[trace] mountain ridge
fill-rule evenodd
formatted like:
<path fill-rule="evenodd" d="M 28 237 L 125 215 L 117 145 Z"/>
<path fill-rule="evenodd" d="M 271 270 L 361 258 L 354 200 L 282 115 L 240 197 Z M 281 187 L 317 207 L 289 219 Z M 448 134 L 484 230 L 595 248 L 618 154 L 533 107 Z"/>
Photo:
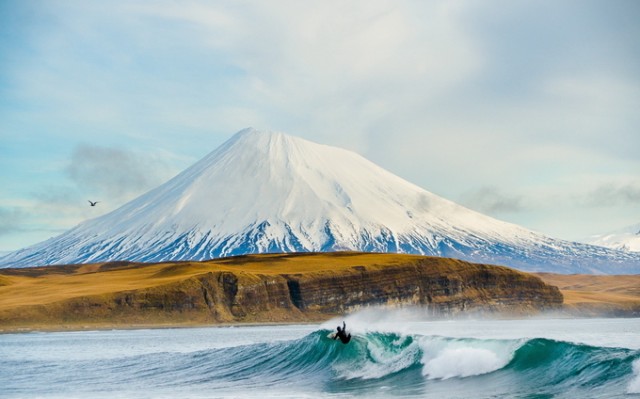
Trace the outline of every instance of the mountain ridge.
<path fill-rule="evenodd" d="M 295 252 L 319 252 L 343 250 L 408 253 L 452 257 L 475 262 L 506 265 L 527 271 L 548 271 L 564 273 L 640 273 L 640 254 L 631 254 L 599 247 L 553 239 L 518 226 L 491 218 L 433 194 L 385 170 L 353 152 L 308 141 L 282 133 L 247 128 L 239 132 L 222 145 L 169 181 L 105 215 L 82 223 L 59 236 L 0 258 L 0 266 L 19 267 L 67 263 L 85 263 L 119 260 L 154 262 L 169 260 L 199 260 L 254 253 Z"/>
<path fill-rule="evenodd" d="M 640 223 L 603 234 L 594 235 L 589 237 L 583 241 L 589 244 L 601 246 L 613 249 L 634 252 L 640 252 Z"/>

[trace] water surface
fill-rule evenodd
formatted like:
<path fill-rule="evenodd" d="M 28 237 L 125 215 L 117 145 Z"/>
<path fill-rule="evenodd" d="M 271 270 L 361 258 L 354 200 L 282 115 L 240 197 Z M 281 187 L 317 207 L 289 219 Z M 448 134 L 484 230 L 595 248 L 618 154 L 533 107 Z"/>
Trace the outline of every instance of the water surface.
<path fill-rule="evenodd" d="M 0 398 L 221 398 L 225 397 L 282 398 L 367 398 L 376 397 L 459 398 L 640 398 L 640 319 L 548 319 L 425 321 L 407 312 L 374 310 L 346 317 L 347 327 L 355 337 L 347 346 L 326 337 L 342 319 L 315 325 L 258 326 L 213 328 L 128 330 L 8 334 L 0 335 Z"/>

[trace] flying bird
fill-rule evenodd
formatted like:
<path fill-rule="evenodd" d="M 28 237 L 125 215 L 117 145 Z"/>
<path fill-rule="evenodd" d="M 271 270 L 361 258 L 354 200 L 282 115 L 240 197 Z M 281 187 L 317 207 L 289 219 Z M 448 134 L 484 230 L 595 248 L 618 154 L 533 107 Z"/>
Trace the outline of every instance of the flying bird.
<path fill-rule="evenodd" d="M 88 201 L 93 208 L 94 205 L 95 207 L 98 202 L 99 204 L 99 201 L 91 202 L 93 201 L 89 200 Z"/>

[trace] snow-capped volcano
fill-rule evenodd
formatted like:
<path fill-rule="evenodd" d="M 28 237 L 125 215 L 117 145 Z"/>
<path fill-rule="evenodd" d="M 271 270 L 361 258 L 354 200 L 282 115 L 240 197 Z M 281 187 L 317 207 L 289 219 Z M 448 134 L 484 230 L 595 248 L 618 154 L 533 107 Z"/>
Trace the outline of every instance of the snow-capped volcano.
<path fill-rule="evenodd" d="M 593 245 L 597 245 L 614 249 L 635 252 L 640 252 L 640 223 L 638 224 L 632 225 L 622 229 L 610 232 L 605 234 L 595 235 L 587 238 L 585 242 Z"/>
<path fill-rule="evenodd" d="M 640 255 L 552 239 L 515 225 L 499 221 L 468 209 L 435 195 L 388 172 L 353 152 L 314 143 L 280 133 L 245 129 L 198 162 L 166 183 L 106 215 L 83 223 L 59 236 L 1 258 L 0 265 L 13 267 L 120 260 L 151 261 L 176 260 L 200 260 L 247 253 L 349 250 L 379 252 L 401 252 L 454 257 L 473 261 L 508 265 L 525 270 L 598 273 L 640 273 Z"/>

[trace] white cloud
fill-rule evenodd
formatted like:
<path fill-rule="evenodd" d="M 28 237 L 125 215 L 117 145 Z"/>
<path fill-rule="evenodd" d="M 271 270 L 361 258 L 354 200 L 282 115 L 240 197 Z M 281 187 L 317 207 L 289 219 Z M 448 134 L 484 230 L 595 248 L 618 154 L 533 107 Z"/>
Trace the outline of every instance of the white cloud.
<path fill-rule="evenodd" d="M 195 38 L 204 47 L 216 52 L 222 62 L 241 71 L 239 75 L 231 78 L 236 84 L 230 92 L 229 103 L 240 102 L 263 114 L 262 119 L 276 129 L 289 130 L 340 144 L 341 137 L 366 134 L 367 129 L 382 117 L 388 118 L 401 109 L 418 108 L 428 99 L 432 101 L 444 91 L 465 81 L 478 67 L 482 60 L 460 28 L 455 8 L 445 1 L 426 4 L 402 3 L 380 1 L 363 4 L 336 2 L 310 4 L 297 2 L 255 3 L 240 3 L 234 7 L 223 6 L 203 9 L 201 3 L 181 3 L 178 10 L 151 7 L 137 8 L 137 12 L 164 18 L 162 23 L 172 26 L 177 23 L 187 24 L 203 35 Z"/>
<path fill-rule="evenodd" d="M 172 175 L 171 168 L 161 159 L 151 159 L 124 149 L 83 144 L 76 147 L 71 156 L 70 162 L 66 170 L 73 183 L 83 192 L 110 198 L 112 202 L 118 203 L 125 199 L 130 199 L 165 182 Z"/>

